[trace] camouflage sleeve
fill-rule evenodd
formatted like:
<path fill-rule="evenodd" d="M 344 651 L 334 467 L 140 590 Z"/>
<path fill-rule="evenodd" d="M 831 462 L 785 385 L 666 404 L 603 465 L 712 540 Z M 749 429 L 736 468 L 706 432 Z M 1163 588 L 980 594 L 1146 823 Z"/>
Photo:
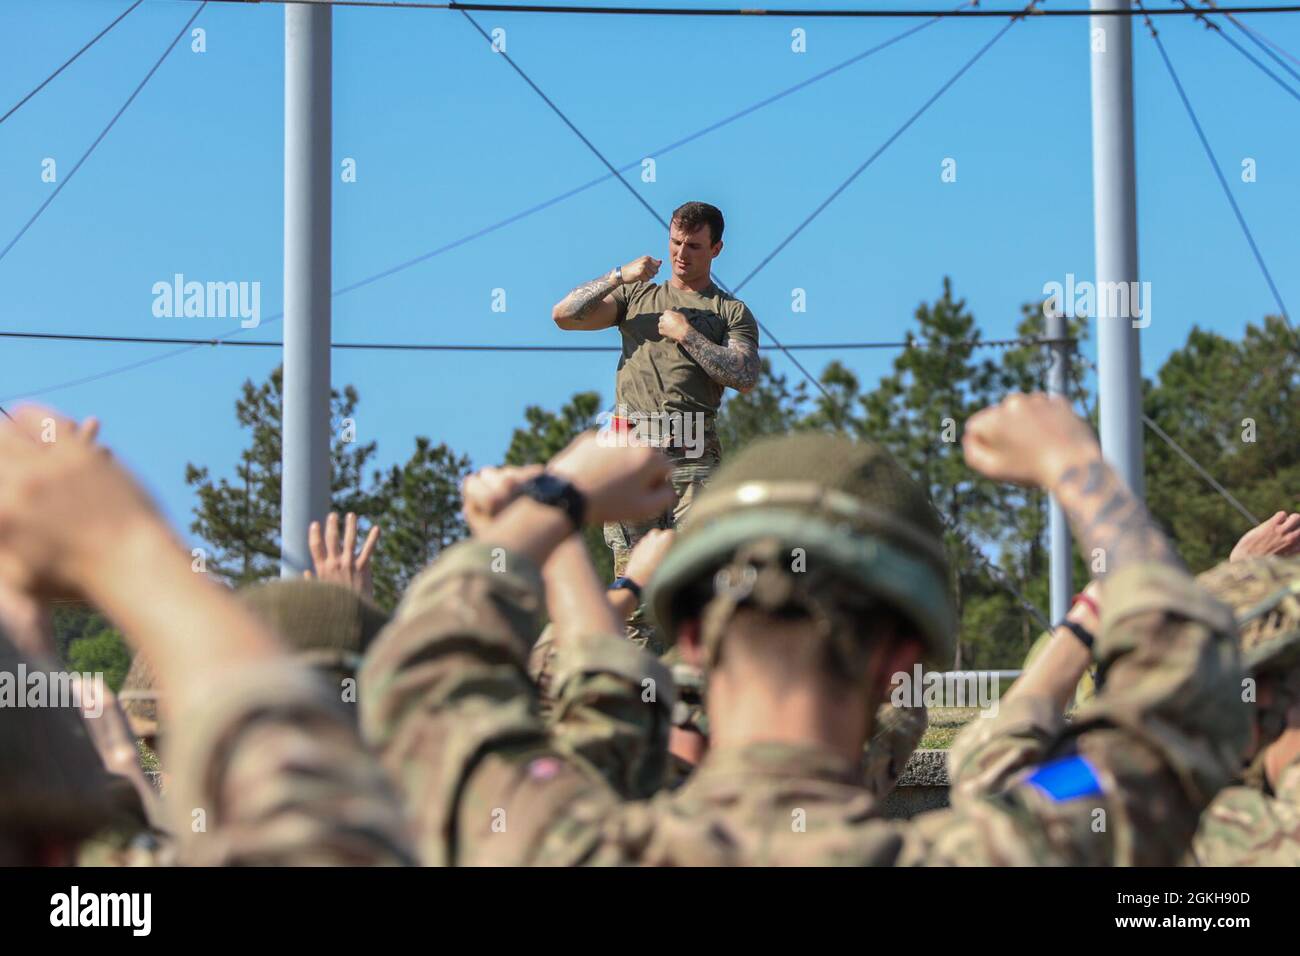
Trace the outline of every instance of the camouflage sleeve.
<path fill-rule="evenodd" d="M 551 684 L 552 695 L 551 732 L 558 745 L 586 759 L 620 796 L 629 799 L 646 799 L 665 786 L 668 758 L 668 742 L 675 697 L 673 679 L 667 668 L 649 653 L 619 636 L 586 635 L 573 639 L 564 637 L 557 652 Z"/>
<path fill-rule="evenodd" d="M 1286 768 L 1280 776 L 1276 791 L 1270 794 L 1251 786 L 1235 786 L 1221 791 L 1202 816 L 1188 861 L 1201 866 L 1300 866 L 1300 761 Z"/>
<path fill-rule="evenodd" d="M 350 719 L 315 676 L 298 664 L 287 660 L 234 671 L 214 682 L 217 691 L 204 701 L 188 703 L 172 723 L 181 730 L 172 736 L 165 759 L 170 781 L 165 804 L 180 863 L 195 865 L 347 865 L 408 864 L 413 862 L 399 807 L 378 766 L 366 753 Z"/>
<path fill-rule="evenodd" d="M 995 713 L 982 712 L 961 731 L 948 753 L 948 769 L 951 794 L 975 797 L 999 792 L 1024 769 L 1041 763 L 1063 731 L 1066 722 L 1049 700 L 1039 697 L 1021 697 L 999 704 Z"/>
<path fill-rule="evenodd" d="M 1023 746 L 1041 750 L 1042 761 L 1021 770 L 1001 792 L 971 798 L 955 790 L 952 808 L 916 820 L 899 861 L 912 864 L 1041 865 L 1174 865 L 1183 857 L 1205 805 L 1232 777 L 1247 736 L 1247 712 L 1240 702 L 1240 673 L 1230 612 L 1197 588 L 1189 576 L 1165 564 L 1141 563 L 1118 570 L 1107 579 L 1102 626 L 1095 651 L 1106 689 L 1045 745 L 1035 743 L 1036 728 L 1022 723 Z M 985 760 L 1016 762 L 1022 752 L 1014 745 L 985 747 Z M 977 747 L 964 758 L 963 774 L 979 773 Z"/>
<path fill-rule="evenodd" d="M 543 600 L 539 569 L 528 560 L 475 540 L 455 545 L 411 584 L 394 618 L 369 651 L 362 673 L 362 716 L 365 733 L 400 788 L 414 825 L 422 862 L 439 865 L 553 863 L 573 862 L 586 853 L 605 816 L 622 804 L 619 797 L 587 760 L 560 744 L 537 713 L 535 688 L 527 669 L 528 644 Z M 589 702 L 602 693 L 575 675 L 589 673 L 582 661 L 558 662 L 554 682 L 557 715 L 582 713 L 582 722 L 600 723 Z M 624 663 L 626 681 L 635 679 L 638 705 L 643 667 Z M 591 725 L 584 732 L 593 741 L 599 736 Z"/>

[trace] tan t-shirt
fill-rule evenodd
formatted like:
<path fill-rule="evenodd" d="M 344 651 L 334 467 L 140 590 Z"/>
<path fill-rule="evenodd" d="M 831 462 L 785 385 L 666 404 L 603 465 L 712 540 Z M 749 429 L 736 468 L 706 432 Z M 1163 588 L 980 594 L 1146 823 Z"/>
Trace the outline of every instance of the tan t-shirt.
<path fill-rule="evenodd" d="M 673 288 L 667 282 L 659 284 L 639 282 L 619 286 L 611 294 L 618 307 L 618 322 L 623 350 L 616 375 L 616 403 L 630 413 L 676 412 L 705 414 L 711 424 L 720 405 L 724 387 L 713 380 L 682 346 L 658 333 L 659 318 L 665 310 L 681 311 L 693 328 L 711 342 L 725 346 L 733 337 L 758 345 L 758 324 L 746 305 L 712 284 L 701 293 Z"/>

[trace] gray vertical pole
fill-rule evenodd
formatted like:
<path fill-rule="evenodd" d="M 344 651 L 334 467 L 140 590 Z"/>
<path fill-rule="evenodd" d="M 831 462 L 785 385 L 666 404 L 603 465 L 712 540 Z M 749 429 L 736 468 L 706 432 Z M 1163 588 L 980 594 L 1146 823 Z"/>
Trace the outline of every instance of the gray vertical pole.
<path fill-rule="evenodd" d="M 332 37 L 331 8 L 327 5 L 289 3 L 285 6 L 284 165 L 284 370 L 282 424 L 282 474 L 281 575 L 294 578 L 311 566 L 307 548 L 307 531 L 311 520 L 323 520 L 330 506 L 330 341 L 331 337 Z"/>
<path fill-rule="evenodd" d="M 1064 618 L 1069 609 L 1072 592 L 1072 557 L 1070 529 L 1063 510 L 1056 498 L 1051 496 L 1049 507 L 1051 623 L 1055 624 Z M 1053 395 L 1067 395 L 1069 348 L 1064 341 L 1067 333 L 1067 320 L 1058 307 L 1046 320 L 1047 337 L 1054 341 L 1050 347 L 1051 363 L 1048 371 L 1047 392 Z"/>
<path fill-rule="evenodd" d="M 1132 25 L 1128 16 L 1090 16 L 1097 331 L 1099 347 L 1098 376 L 1101 440 L 1104 455 L 1138 498 L 1143 496 L 1139 337 L 1131 319 L 1137 316 L 1138 276 L 1132 68 Z M 1091 9 L 1113 9 L 1117 0 L 1091 0 Z M 1112 283 L 1124 283 L 1125 296 L 1111 295 Z M 1128 310 L 1113 307 L 1128 300 Z"/>

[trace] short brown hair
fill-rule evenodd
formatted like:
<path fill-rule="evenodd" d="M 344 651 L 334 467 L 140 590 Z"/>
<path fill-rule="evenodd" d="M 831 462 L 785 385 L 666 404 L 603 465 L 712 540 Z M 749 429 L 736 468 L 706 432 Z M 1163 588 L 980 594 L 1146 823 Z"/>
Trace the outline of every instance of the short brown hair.
<path fill-rule="evenodd" d="M 691 201 L 680 206 L 673 212 L 670 222 L 675 222 L 688 233 L 693 233 L 700 225 L 708 225 L 710 229 L 711 243 L 716 245 L 722 238 L 725 223 L 721 211 L 716 207 L 706 203 Z"/>

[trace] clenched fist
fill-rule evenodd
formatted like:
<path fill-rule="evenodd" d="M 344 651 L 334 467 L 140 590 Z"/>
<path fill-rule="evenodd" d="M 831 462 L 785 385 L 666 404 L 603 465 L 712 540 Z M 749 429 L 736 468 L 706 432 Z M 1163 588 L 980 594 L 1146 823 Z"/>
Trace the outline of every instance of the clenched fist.
<path fill-rule="evenodd" d="M 658 324 L 658 331 L 664 337 L 677 342 L 681 342 L 690 330 L 691 326 L 683 314 L 674 310 L 667 310 L 661 314 Z"/>
<path fill-rule="evenodd" d="M 166 527 L 145 492 L 105 449 L 94 442 L 97 425 L 92 419 L 83 425 L 40 407 L 28 406 L 16 411 L 13 421 L 0 422 L 0 577 L 16 590 L 39 596 L 76 594 L 95 573 L 110 565 L 124 540 L 139 527 Z"/>
<path fill-rule="evenodd" d="M 647 281 L 656 275 L 663 261 L 648 255 L 644 255 L 622 266 L 621 273 L 623 282 L 628 283 L 642 281 Z"/>
<path fill-rule="evenodd" d="M 636 520 L 661 513 L 673 505 L 677 498 L 670 480 L 672 465 L 668 458 L 656 449 L 648 447 L 619 447 L 602 445 L 592 431 L 578 437 L 563 451 L 552 459 L 547 468 L 549 472 L 567 480 L 585 496 L 587 503 L 586 521 L 595 524 L 611 521 Z"/>
<path fill-rule="evenodd" d="M 1066 399 L 1040 393 L 1026 394 L 1013 393 L 997 404 L 981 410 L 966 422 L 963 437 L 963 448 L 967 464 L 977 472 L 994 479 L 1049 489 L 1069 466 L 1080 461 L 1100 459 L 1100 447 L 1090 427 L 1076 415 Z"/>
<path fill-rule="evenodd" d="M 464 516 L 472 534 L 479 537 L 500 511 L 518 496 L 520 486 L 543 472 L 543 466 L 539 465 L 488 467 L 466 476 L 461 487 Z"/>

